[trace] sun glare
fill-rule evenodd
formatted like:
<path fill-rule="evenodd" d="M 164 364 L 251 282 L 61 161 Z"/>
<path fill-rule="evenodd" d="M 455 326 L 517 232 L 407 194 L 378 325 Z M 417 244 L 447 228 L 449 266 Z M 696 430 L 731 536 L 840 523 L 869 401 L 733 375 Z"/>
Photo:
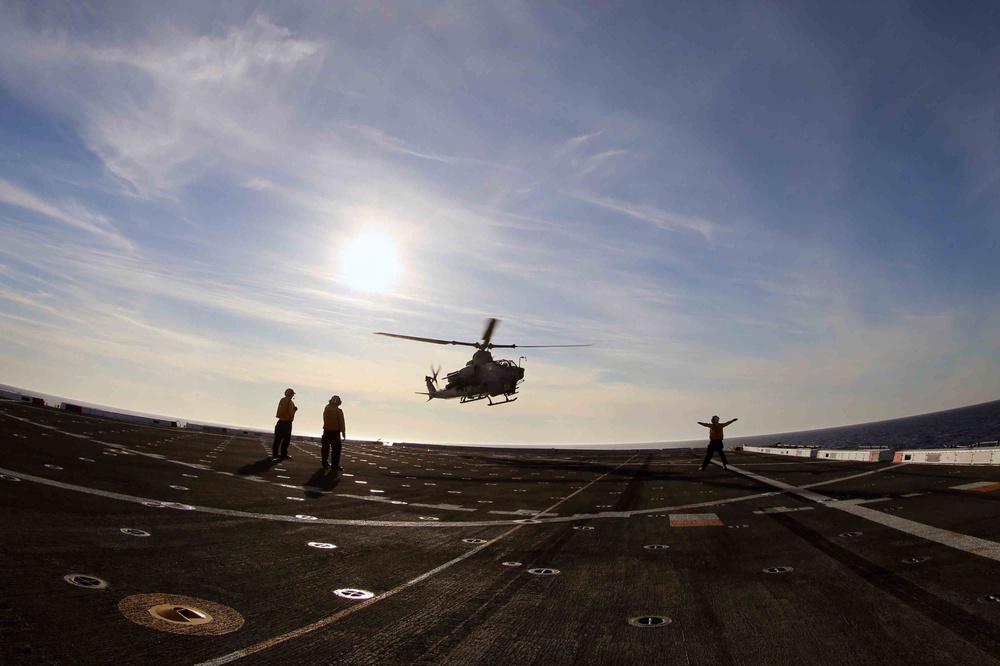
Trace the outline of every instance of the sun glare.
<path fill-rule="evenodd" d="M 385 293 L 391 289 L 402 269 L 396 244 L 392 239 L 380 232 L 365 232 L 353 239 L 343 250 L 340 255 L 342 277 L 351 288 L 361 291 L 377 293 Z"/>

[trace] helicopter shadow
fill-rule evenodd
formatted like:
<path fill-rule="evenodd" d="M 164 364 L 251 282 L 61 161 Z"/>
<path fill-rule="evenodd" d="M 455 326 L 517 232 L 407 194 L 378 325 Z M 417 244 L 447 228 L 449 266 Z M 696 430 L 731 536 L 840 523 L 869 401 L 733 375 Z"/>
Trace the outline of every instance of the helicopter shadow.
<path fill-rule="evenodd" d="M 237 469 L 236 473 L 240 475 L 255 475 L 265 472 L 269 470 L 281 461 L 276 460 L 269 456 L 269 457 L 263 459 L 243 466 Z"/>

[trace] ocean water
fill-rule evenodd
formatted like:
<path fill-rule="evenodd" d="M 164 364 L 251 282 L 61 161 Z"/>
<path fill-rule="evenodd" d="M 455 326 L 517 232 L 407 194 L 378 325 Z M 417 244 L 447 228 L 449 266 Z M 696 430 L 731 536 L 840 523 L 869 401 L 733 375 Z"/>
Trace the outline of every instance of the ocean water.
<path fill-rule="evenodd" d="M 785 445 L 815 445 L 835 449 L 853 449 L 859 446 L 879 445 L 894 449 L 905 448 L 925 449 L 930 448 L 942 448 L 1000 439 L 1000 400 L 991 402 L 944 411 L 884 421 L 816 430 L 756 436 L 725 438 L 728 446 L 741 445 L 760 446 L 780 442 Z"/>
<path fill-rule="evenodd" d="M 892 449 L 909 448 L 947 448 L 1000 439 L 1000 400 L 944 411 L 883 421 L 813 430 L 750 436 L 727 435 L 725 439 L 727 448 L 738 446 L 763 446 L 778 443 L 785 445 L 818 446 L 833 449 L 854 449 L 860 446 L 884 446 Z M 485 444 L 452 442 L 443 445 L 470 447 L 529 449 L 555 451 L 565 450 L 580 451 L 642 451 L 688 449 L 703 450 L 707 444 L 707 438 L 697 440 L 602 444 L 521 444 L 503 443 Z"/>

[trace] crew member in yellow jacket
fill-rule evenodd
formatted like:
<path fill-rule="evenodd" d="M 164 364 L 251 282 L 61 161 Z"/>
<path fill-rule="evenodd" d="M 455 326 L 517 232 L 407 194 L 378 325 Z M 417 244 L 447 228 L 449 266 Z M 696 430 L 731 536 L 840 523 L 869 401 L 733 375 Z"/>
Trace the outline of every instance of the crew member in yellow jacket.
<path fill-rule="evenodd" d="M 297 407 L 291 399 L 295 394 L 293 389 L 289 388 L 284 392 L 285 397 L 279 401 L 276 414 L 278 420 L 275 427 L 275 435 L 272 447 L 272 456 L 277 459 L 281 458 L 288 459 L 292 458 L 288 453 L 292 430 L 292 425 Z"/>
<path fill-rule="evenodd" d="M 331 464 L 334 470 L 344 470 L 340 465 L 340 460 L 342 449 L 342 437 L 346 440 L 346 427 L 344 414 L 340 406 L 343 402 L 339 396 L 333 395 L 323 412 L 323 433 L 321 441 L 321 455 L 323 468 Z"/>

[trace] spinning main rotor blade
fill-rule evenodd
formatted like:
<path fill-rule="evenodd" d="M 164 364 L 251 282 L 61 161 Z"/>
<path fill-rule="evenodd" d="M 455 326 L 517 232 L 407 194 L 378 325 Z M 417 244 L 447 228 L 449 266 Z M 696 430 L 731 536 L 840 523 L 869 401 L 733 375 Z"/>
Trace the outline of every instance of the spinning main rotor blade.
<path fill-rule="evenodd" d="M 490 348 L 490 341 L 494 330 L 498 322 L 498 320 L 494 318 L 487 319 L 487 325 L 482 337 L 482 341 L 480 344 L 481 348 Z"/>
<path fill-rule="evenodd" d="M 557 345 L 518 345 L 514 344 L 506 345 L 499 345 L 489 344 L 488 348 L 556 348 L 560 347 L 564 348 L 569 347 L 585 347 L 592 346 L 592 344 L 579 344 Z"/>
<path fill-rule="evenodd" d="M 380 332 L 375 332 L 376 335 L 423 342 L 435 344 L 450 345 L 457 345 L 479 347 L 479 343 L 470 342 L 450 341 L 434 339 Z"/>

